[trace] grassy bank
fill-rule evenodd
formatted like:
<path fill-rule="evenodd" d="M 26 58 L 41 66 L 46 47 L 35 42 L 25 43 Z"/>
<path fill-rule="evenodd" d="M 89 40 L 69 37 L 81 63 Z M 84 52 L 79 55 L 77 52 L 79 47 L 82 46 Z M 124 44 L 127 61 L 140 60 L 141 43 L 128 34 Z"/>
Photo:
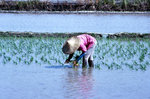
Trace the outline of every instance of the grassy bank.
<path fill-rule="evenodd" d="M 92 33 L 86 33 L 88 32 L 84 33 L 43 33 L 27 32 L 9 32 L 11 31 L 6 32 L 0 31 L 0 37 L 11 37 L 9 36 L 14 37 L 63 37 L 61 38 L 65 37 L 69 37 L 78 35 L 83 34 L 88 34 L 98 38 L 104 37 L 107 38 L 113 38 L 111 39 L 116 38 L 133 38 L 133 39 L 137 38 L 141 38 L 150 39 L 150 33 L 145 33 L 141 34 L 137 33 L 129 33 L 125 32 L 121 33 L 110 34 L 106 34 Z"/>
<path fill-rule="evenodd" d="M 61 38 L 65 37 L 69 37 L 78 35 L 83 34 L 84 34 L 86 33 L 42 33 L 28 32 L 6 32 L 0 31 L 0 37 L 11 37 L 9 36 L 14 37 L 63 37 Z M 95 37 L 102 37 L 102 35 L 101 34 L 87 33 L 86 34 L 89 34 Z"/>
<path fill-rule="evenodd" d="M 20 65 L 29 65 L 38 64 L 43 66 L 44 65 L 50 65 L 48 66 L 55 65 L 62 65 L 67 57 L 67 55 L 63 54 L 61 49 L 63 44 L 68 37 L 63 38 L 61 37 L 19 37 L 13 36 L 15 37 L 5 36 L 1 36 L 0 39 L 0 62 L 4 65 L 11 64 Z M 101 69 L 122 69 L 127 68 L 133 70 L 146 70 L 150 65 L 150 44 L 149 39 L 141 38 L 115 38 L 117 39 L 111 38 L 104 38 L 96 37 L 98 43 L 95 51 L 94 58 L 95 67 Z M 75 56 L 81 53 L 82 52 L 77 52 Z M 81 65 L 81 60 L 80 63 Z"/>
<path fill-rule="evenodd" d="M 97 11 L 150 11 L 150 0 L 94 0 L 88 1 L 90 0 L 84 2 L 80 2 L 80 0 L 77 1 L 79 2 L 72 3 L 65 1 L 67 2 L 59 2 L 55 3 L 48 1 L 42 2 L 37 0 L 33 1 L 8 1 L 2 0 L 0 3 L 0 10 L 16 10 L 29 11 L 33 10 L 38 11 L 71 11 L 90 11 L 88 10 Z"/>

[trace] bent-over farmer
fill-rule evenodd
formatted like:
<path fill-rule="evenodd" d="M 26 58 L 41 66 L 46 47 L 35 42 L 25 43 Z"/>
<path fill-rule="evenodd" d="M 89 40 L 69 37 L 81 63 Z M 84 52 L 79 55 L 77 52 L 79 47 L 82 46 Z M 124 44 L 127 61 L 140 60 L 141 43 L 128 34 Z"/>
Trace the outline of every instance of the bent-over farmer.
<path fill-rule="evenodd" d="M 97 43 L 96 39 L 90 35 L 86 34 L 81 34 L 83 35 L 74 36 L 68 39 L 64 44 L 62 49 L 63 53 L 68 54 L 69 54 L 68 60 L 67 58 L 65 62 L 65 63 L 69 63 L 71 58 L 73 57 L 74 52 L 78 50 L 78 51 L 82 51 L 82 53 L 74 62 L 74 64 L 78 63 L 78 62 L 83 56 L 83 62 L 82 66 L 85 67 L 89 64 L 90 67 L 94 67 L 93 59 L 93 55 L 94 53 L 95 47 Z"/>

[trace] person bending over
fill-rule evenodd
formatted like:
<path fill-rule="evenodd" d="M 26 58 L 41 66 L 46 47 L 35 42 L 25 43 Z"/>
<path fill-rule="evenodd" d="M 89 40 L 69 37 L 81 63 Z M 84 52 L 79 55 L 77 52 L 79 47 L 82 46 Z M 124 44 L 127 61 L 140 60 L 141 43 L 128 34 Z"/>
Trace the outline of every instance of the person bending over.
<path fill-rule="evenodd" d="M 74 53 L 76 52 L 74 51 L 82 51 L 82 54 L 76 58 L 76 61 L 75 59 L 74 64 L 77 64 L 80 59 L 83 58 L 83 62 L 82 67 L 86 67 L 89 63 L 89 67 L 94 67 L 93 58 L 94 51 L 97 43 L 96 39 L 90 35 L 86 34 L 81 34 L 83 35 L 74 36 L 68 39 L 64 44 L 62 50 L 64 54 L 69 54 L 68 60 L 67 58 L 65 62 L 65 63 L 69 63 L 71 59 L 72 58 Z"/>

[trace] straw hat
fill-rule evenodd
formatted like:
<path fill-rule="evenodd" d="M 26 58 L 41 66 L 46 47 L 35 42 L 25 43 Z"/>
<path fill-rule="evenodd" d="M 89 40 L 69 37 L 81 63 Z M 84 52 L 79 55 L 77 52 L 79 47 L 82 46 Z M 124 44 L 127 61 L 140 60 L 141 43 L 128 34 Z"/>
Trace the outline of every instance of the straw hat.
<path fill-rule="evenodd" d="M 69 38 L 64 44 L 62 49 L 63 53 L 67 54 L 71 54 L 75 52 L 80 46 L 80 39 L 76 36 L 72 36 L 74 37 Z"/>

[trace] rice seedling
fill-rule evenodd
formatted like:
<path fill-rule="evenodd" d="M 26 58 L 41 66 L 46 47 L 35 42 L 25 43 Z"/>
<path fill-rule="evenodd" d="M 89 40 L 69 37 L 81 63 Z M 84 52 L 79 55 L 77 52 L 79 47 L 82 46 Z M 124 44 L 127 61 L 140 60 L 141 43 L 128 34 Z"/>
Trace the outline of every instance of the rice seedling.
<path fill-rule="evenodd" d="M 116 5 L 116 1 L 114 0 L 112 0 L 112 5 L 115 6 Z"/>
<path fill-rule="evenodd" d="M 128 0 L 123 0 L 122 5 L 122 7 L 126 10 L 127 10 L 128 2 Z"/>

